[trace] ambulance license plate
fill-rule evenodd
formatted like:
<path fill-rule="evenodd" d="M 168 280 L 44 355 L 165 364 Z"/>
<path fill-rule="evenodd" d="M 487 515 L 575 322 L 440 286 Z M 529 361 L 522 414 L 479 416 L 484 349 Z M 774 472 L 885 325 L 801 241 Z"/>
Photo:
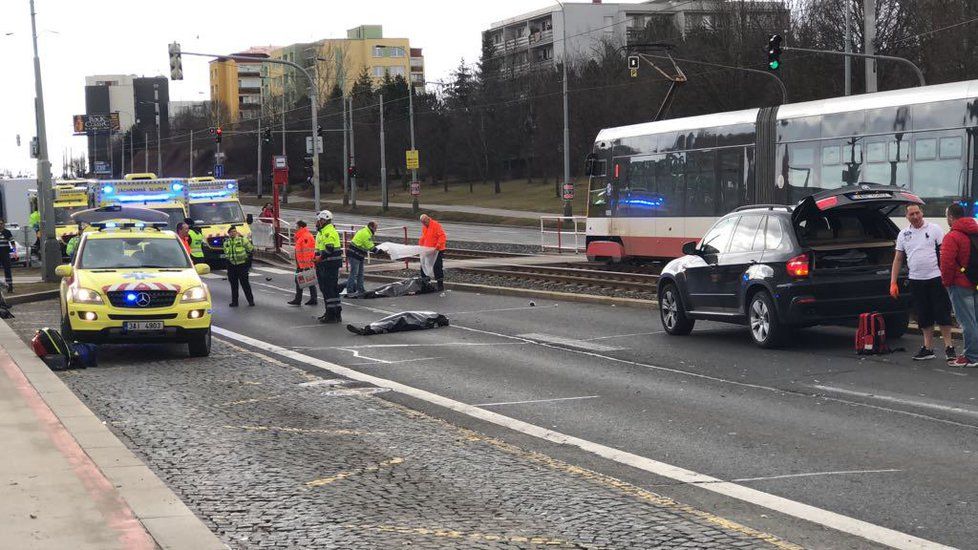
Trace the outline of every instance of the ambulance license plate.
<path fill-rule="evenodd" d="M 159 332 L 164 330 L 164 323 L 161 321 L 129 321 L 124 323 L 123 327 L 125 332 Z"/>

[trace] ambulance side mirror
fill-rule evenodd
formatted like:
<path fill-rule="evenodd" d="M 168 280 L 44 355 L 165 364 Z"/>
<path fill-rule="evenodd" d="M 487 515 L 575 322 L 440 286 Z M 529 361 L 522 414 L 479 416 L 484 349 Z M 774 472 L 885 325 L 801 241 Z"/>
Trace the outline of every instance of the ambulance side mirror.
<path fill-rule="evenodd" d="M 206 275 L 211 272 L 210 265 L 201 263 L 199 264 L 195 264 L 194 267 L 195 270 L 198 275 Z"/>
<path fill-rule="evenodd" d="M 65 278 L 71 277 L 73 272 L 73 267 L 68 264 L 64 264 L 57 266 L 55 270 L 55 274 L 60 277 Z"/>
<path fill-rule="evenodd" d="M 254 223 L 254 219 L 253 214 L 249 213 L 246 216 L 246 223 L 250 225 Z"/>

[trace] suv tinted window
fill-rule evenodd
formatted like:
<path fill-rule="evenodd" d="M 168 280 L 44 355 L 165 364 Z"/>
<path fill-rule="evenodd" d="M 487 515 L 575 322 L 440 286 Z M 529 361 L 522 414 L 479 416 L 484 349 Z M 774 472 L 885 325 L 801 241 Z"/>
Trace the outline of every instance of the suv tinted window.
<path fill-rule="evenodd" d="M 841 211 L 820 213 L 802 220 L 797 224 L 799 241 L 804 245 L 813 245 L 831 243 L 859 242 L 894 239 L 896 235 L 886 217 L 879 210 L 843 210 Z"/>
<path fill-rule="evenodd" d="M 721 220 L 711 228 L 701 242 L 700 247 L 701 251 L 708 254 L 716 254 L 726 250 L 726 245 L 729 240 L 734 228 L 734 223 L 740 218 L 736 217 L 729 217 Z"/>
<path fill-rule="evenodd" d="M 765 232 L 764 245 L 764 250 L 781 250 L 789 245 L 785 238 L 781 220 L 773 216 L 769 216 Z"/>
<path fill-rule="evenodd" d="M 729 252 L 745 252 L 750 251 L 753 245 L 755 235 L 764 217 L 760 215 L 743 215 L 734 232 L 729 247 Z"/>

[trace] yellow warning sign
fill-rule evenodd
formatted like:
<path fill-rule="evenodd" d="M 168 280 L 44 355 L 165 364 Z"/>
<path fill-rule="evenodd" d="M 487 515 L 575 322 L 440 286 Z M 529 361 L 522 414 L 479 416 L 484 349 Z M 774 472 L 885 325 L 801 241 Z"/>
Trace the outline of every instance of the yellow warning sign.
<path fill-rule="evenodd" d="M 406 168 L 412 170 L 416 170 L 420 168 L 419 159 L 419 153 L 417 149 L 406 150 Z"/>

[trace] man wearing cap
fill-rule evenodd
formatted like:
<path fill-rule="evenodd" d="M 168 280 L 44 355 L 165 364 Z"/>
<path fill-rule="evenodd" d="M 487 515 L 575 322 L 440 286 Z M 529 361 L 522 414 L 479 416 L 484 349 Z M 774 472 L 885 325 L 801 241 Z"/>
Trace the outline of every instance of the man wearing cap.
<path fill-rule="evenodd" d="M 315 242 L 315 258 L 318 282 L 325 299 L 325 311 L 318 321 L 325 323 L 341 323 L 342 306 L 339 295 L 338 282 L 339 271 L 342 264 L 342 249 L 339 235 L 332 222 L 333 217 L 331 212 L 327 210 L 322 210 L 317 215 L 316 223 L 317 231 Z"/>
<path fill-rule="evenodd" d="M 224 241 L 224 251 L 227 258 L 227 272 L 231 290 L 232 300 L 228 307 L 238 307 L 239 284 L 244 293 L 249 306 L 254 306 L 255 304 L 249 279 L 250 257 L 254 248 L 250 240 L 240 234 L 237 230 L 237 225 L 231 225 L 227 232 L 227 236 Z"/>
<path fill-rule="evenodd" d="M 187 226 L 187 232 L 186 241 L 188 244 L 191 257 L 194 264 L 205 263 L 205 258 L 203 250 L 203 235 L 196 227 L 192 218 L 187 218 L 183 221 Z"/>

